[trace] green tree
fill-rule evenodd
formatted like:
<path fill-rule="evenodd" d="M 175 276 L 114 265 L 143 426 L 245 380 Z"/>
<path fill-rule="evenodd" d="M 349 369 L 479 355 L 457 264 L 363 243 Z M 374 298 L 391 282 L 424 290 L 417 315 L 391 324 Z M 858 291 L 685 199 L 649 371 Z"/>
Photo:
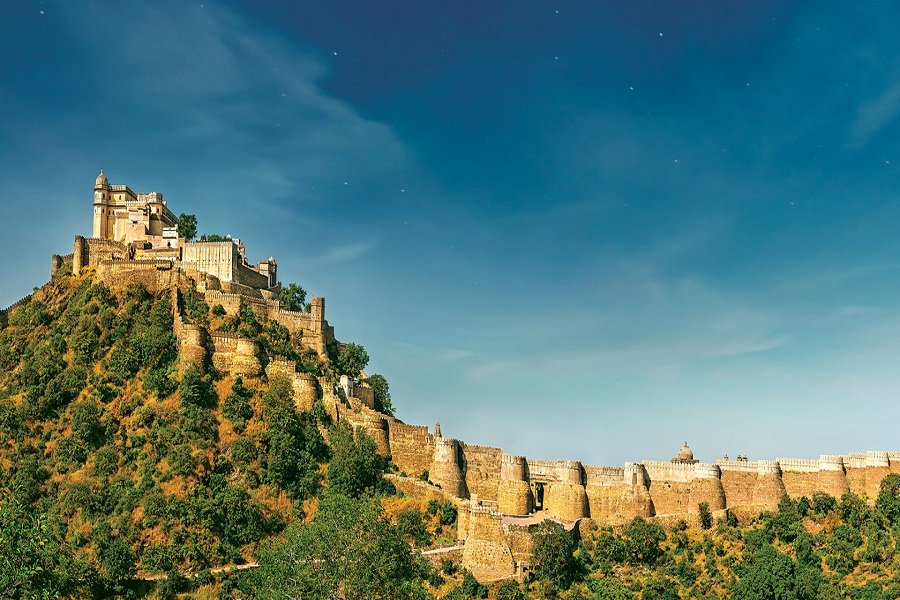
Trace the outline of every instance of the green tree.
<path fill-rule="evenodd" d="M 305 310 L 307 293 L 299 284 L 291 283 L 286 287 L 282 288 L 279 297 L 282 307 L 286 310 L 298 312 Z"/>
<path fill-rule="evenodd" d="M 664 553 L 660 545 L 666 538 L 665 532 L 660 525 L 648 522 L 640 517 L 635 517 L 624 532 L 626 549 L 626 559 L 633 564 L 642 564 L 651 566 L 657 563 Z"/>
<path fill-rule="evenodd" d="M 56 597 L 60 594 L 54 572 L 59 568 L 59 542 L 54 533 L 49 519 L 44 515 L 32 513 L 12 498 L 0 496 L 0 598 L 27 598 Z"/>
<path fill-rule="evenodd" d="M 527 596 L 523 592 L 519 583 L 515 581 L 506 581 L 499 586 L 495 595 L 496 600 L 527 600 Z"/>
<path fill-rule="evenodd" d="M 700 523 L 702 529 L 706 530 L 711 528 L 713 522 L 713 518 L 709 506 L 708 502 L 701 502 L 698 506 Z"/>
<path fill-rule="evenodd" d="M 225 399 L 223 405 L 223 416 L 231 421 L 236 431 L 241 432 L 246 424 L 253 416 L 254 412 L 248 401 L 252 396 L 254 392 L 252 388 L 245 388 L 242 384 L 242 377 L 237 377 L 232 385 L 231 392 Z"/>
<path fill-rule="evenodd" d="M 373 390 L 374 402 L 374 409 L 389 416 L 394 416 L 394 408 L 392 405 L 388 382 L 383 375 L 375 373 L 368 377 L 367 381 Z"/>
<path fill-rule="evenodd" d="M 292 383 L 284 377 L 271 379 L 269 389 L 262 397 L 263 419 L 266 428 L 259 436 L 262 451 L 260 457 L 264 481 L 285 490 L 293 500 L 302 500 L 316 493 L 320 485 L 319 464 L 328 457 L 328 449 L 314 422 L 298 417 L 294 409 Z"/>
<path fill-rule="evenodd" d="M 545 520 L 540 523 L 533 536 L 534 541 L 532 559 L 532 566 L 536 577 L 542 580 L 548 581 L 559 587 L 568 588 L 579 574 L 579 565 L 574 555 L 577 546 L 570 533 L 565 530 L 562 525 L 550 520 Z"/>
<path fill-rule="evenodd" d="M 314 520 L 306 526 L 297 521 L 284 532 L 283 540 L 264 544 L 259 555 L 260 570 L 254 574 L 257 596 L 262 599 L 287 598 L 340 598 L 346 600 L 390 599 L 401 600 L 427 597 L 420 583 L 427 572 L 423 559 L 415 554 L 399 532 L 386 518 L 376 499 L 354 499 L 338 494 L 327 494 L 320 500 Z"/>
<path fill-rule="evenodd" d="M 340 422 L 329 428 L 329 440 L 331 444 L 332 457 L 327 470 L 330 490 L 354 498 L 373 491 L 381 478 L 384 465 L 383 459 L 377 455 L 375 443 L 362 428 L 357 428 L 356 435 L 345 422 Z"/>
<path fill-rule="evenodd" d="M 195 215 L 182 213 L 178 218 L 178 230 L 181 237 L 185 238 L 186 241 L 192 241 L 197 233 L 197 220 Z"/>
<path fill-rule="evenodd" d="M 589 587 L 593 593 L 593 600 L 631 600 L 635 597 L 624 583 L 612 576 L 606 576 L 600 579 L 589 579 L 588 582 Z"/>
<path fill-rule="evenodd" d="M 410 509 L 402 512 L 398 515 L 397 522 L 397 529 L 417 547 L 427 546 L 431 539 L 423 519 L 422 514 L 418 509 Z"/>
<path fill-rule="evenodd" d="M 357 377 L 368 364 L 369 357 L 363 346 L 352 342 L 345 345 L 341 350 L 337 358 L 336 365 L 339 374 L 347 375 L 350 377 Z"/>
<path fill-rule="evenodd" d="M 889 523 L 894 524 L 900 521 L 900 475 L 895 473 L 891 473 L 882 480 L 876 502 L 876 507 L 885 517 Z"/>

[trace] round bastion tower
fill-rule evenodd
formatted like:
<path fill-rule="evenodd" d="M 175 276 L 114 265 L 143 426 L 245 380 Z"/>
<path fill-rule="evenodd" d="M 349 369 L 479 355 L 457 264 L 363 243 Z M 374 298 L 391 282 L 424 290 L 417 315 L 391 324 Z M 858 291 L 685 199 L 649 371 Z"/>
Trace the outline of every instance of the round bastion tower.
<path fill-rule="evenodd" d="M 549 514 L 564 520 L 572 521 L 588 516 L 588 508 L 586 491 L 583 483 L 584 479 L 582 465 L 577 461 L 557 461 L 554 471 L 558 479 L 550 483 L 545 493 L 544 506 Z"/>
<path fill-rule="evenodd" d="M 845 494 L 851 492 L 847 480 L 842 456 L 832 455 L 820 455 L 819 463 L 818 484 L 821 490 L 831 495 L 836 498 L 840 498 Z"/>
<path fill-rule="evenodd" d="M 721 480 L 721 471 L 718 465 L 694 462 L 694 478 L 691 485 L 688 508 L 688 512 L 694 514 L 699 513 L 699 504 L 704 502 L 708 504 L 710 510 L 722 510 L 726 508 L 726 499 L 724 490 Z"/>
<path fill-rule="evenodd" d="M 498 511 L 504 515 L 525 516 L 532 512 L 534 504 L 533 495 L 529 484 L 526 480 L 526 457 L 502 454 L 501 461 L 500 481 L 498 491 Z"/>
<path fill-rule="evenodd" d="M 776 510 L 779 503 L 786 492 L 782 477 L 779 461 L 758 460 L 757 465 L 757 477 L 751 493 L 751 500 L 752 504 L 759 507 L 763 510 Z"/>
<path fill-rule="evenodd" d="M 451 438 L 434 438 L 435 450 L 434 459 L 430 473 L 430 479 L 437 484 L 446 492 L 458 498 L 464 498 L 468 496 L 466 486 L 459 463 L 460 450 L 458 440 Z"/>

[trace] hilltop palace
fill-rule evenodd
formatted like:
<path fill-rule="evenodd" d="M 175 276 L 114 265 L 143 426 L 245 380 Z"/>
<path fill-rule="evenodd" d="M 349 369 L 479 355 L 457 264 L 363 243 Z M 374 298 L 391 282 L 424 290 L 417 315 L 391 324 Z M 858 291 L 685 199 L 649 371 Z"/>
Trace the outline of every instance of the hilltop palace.
<path fill-rule="evenodd" d="M 731 512 L 743 521 L 765 510 L 773 510 L 784 495 L 795 499 L 822 491 L 838 498 L 849 491 L 875 502 L 881 480 L 889 473 L 900 473 L 900 452 L 872 451 L 807 459 L 747 460 L 746 456 L 709 463 L 697 461 L 686 443 L 671 461 L 628 462 L 622 467 L 585 465 L 573 460 L 545 461 L 507 454 L 502 448 L 474 445 L 442 436 L 439 425 L 430 433 L 427 427 L 407 424 L 375 411 L 372 390 L 363 382 L 343 380 L 340 385 L 301 371 L 293 361 L 263 353 L 256 341 L 204 328 L 185 321 L 179 300 L 189 287 L 200 292 L 209 306 L 221 305 L 228 314 L 237 314 L 244 305 L 252 308 L 261 321 L 276 320 L 305 345 L 324 355 L 327 346 L 336 342 L 333 329 L 324 318 L 324 299 L 312 297 L 308 312 L 288 311 L 279 306 L 275 259 L 249 264 L 241 241 L 189 242 L 179 235 L 178 221 L 159 192 L 136 193 L 123 185 L 111 185 L 101 172 L 94 186 L 92 238 L 76 236 L 73 254 L 52 257 L 53 274 L 69 262 L 76 277 L 91 268 L 110 287 L 139 282 L 155 293 L 170 290 L 181 366 L 213 367 L 223 375 L 286 377 L 292 382 L 297 410 L 309 410 L 320 401 L 331 416 L 362 428 L 374 439 L 379 453 L 393 462 L 401 475 L 386 475 L 399 491 L 421 498 L 452 501 L 459 509 L 458 546 L 443 553 L 456 552 L 463 565 L 483 581 L 522 575 L 529 567 L 534 526 L 544 519 L 555 519 L 575 532 L 597 525 L 621 525 L 638 516 L 667 525 L 682 519 L 695 521 L 704 502 L 718 519 Z M 6 313 L 29 298 L 0 313 L 0 327 L 5 326 Z"/>

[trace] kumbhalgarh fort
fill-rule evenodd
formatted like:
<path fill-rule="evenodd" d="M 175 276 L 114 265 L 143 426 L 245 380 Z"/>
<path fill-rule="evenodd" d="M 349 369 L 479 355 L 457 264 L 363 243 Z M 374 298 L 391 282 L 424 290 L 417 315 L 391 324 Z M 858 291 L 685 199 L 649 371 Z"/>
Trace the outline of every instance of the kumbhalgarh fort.
<path fill-rule="evenodd" d="M 337 384 L 299 370 L 294 362 L 264 352 L 255 340 L 207 329 L 184 318 L 181 299 L 188 289 L 201 294 L 208 305 L 220 305 L 231 316 L 248 306 L 262 319 L 278 322 L 307 347 L 323 355 L 328 344 L 340 344 L 326 318 L 324 298 L 312 297 L 307 311 L 285 310 L 278 298 L 281 290 L 274 257 L 253 263 L 238 238 L 221 241 L 188 241 L 179 230 L 179 222 L 160 192 L 136 193 L 125 185 L 112 185 L 101 171 L 93 188 L 93 236 L 75 236 L 72 254 L 52 256 L 51 275 L 68 264 L 76 277 L 91 271 L 109 287 L 139 282 L 153 293 L 171 292 L 180 371 L 192 366 L 244 378 L 285 377 L 292 382 L 296 411 L 310 411 L 319 400 L 332 418 L 362 428 L 375 441 L 379 454 L 396 464 L 398 474 L 386 475 L 399 491 L 415 497 L 451 502 L 458 508 L 457 544 L 446 552 L 456 553 L 463 566 L 484 582 L 523 574 L 529 570 L 533 531 L 544 518 L 558 521 L 568 529 L 623 524 L 638 516 L 665 524 L 696 520 L 704 502 L 717 518 L 732 512 L 741 521 L 775 508 L 785 494 L 794 500 L 820 491 L 839 498 L 848 491 L 874 501 L 883 477 L 900 471 L 900 452 L 873 450 L 815 457 L 749 461 L 746 457 L 724 458 L 713 463 L 698 461 L 686 442 L 669 461 L 646 460 L 614 466 L 587 465 L 575 460 L 542 460 L 507 453 L 501 448 L 470 444 L 442 433 L 441 428 L 410 424 L 376 411 L 373 390 L 368 384 L 344 376 Z M 28 298 L 0 313 L 0 326 L 4 326 L 9 313 Z"/>

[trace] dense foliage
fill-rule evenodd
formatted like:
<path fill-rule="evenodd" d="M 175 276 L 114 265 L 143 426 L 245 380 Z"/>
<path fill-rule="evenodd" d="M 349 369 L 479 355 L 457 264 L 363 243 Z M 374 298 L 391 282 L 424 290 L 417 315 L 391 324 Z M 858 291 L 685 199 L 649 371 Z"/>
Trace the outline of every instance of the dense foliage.
<path fill-rule="evenodd" d="M 394 491 L 380 475 L 383 465 L 370 438 L 343 425 L 332 427 L 334 453 L 322 436 L 330 420 L 325 412 L 297 414 L 290 381 L 234 378 L 190 368 L 180 370 L 173 327 L 173 299 L 168 292 L 154 296 L 138 285 L 112 290 L 88 276 L 80 279 L 64 272 L 26 303 L 12 312 L 0 339 L 0 597 L 135 595 L 137 580 L 169 573 L 172 581 L 161 587 L 162 596 L 186 586 L 177 574 L 254 561 L 260 542 L 278 535 L 305 512 L 305 505 L 329 486 L 358 497 Z M 326 365 L 276 323 L 261 323 L 249 308 L 232 317 L 212 309 L 190 288 L 181 295 L 179 309 L 185 322 L 226 329 L 258 340 L 265 353 L 296 358 L 312 372 L 323 373 Z"/>
<path fill-rule="evenodd" d="M 179 366 L 170 293 L 154 296 L 138 285 L 112 290 L 90 278 L 63 273 L 13 313 L 0 333 L 0 598 L 174 596 L 187 591 L 198 597 L 240 598 L 261 597 L 355 598 L 640 599 L 710 598 L 879 600 L 900 597 L 900 474 L 887 475 L 874 502 L 849 494 L 837 499 L 821 493 L 794 501 L 784 497 L 776 510 L 740 526 L 733 515 L 719 521 L 702 505 L 696 526 L 681 522 L 672 526 L 637 518 L 620 528 L 586 527 L 570 531 L 548 520 L 536 526 L 530 576 L 523 582 L 480 583 L 451 557 L 429 567 L 416 550 L 454 542 L 457 511 L 453 503 L 404 498 L 381 474 L 388 466 L 363 430 L 332 422 L 319 402 L 313 414 L 296 412 L 291 381 L 233 377 Z M 262 323 L 249 308 L 234 316 L 206 305 L 201 295 L 186 289 L 179 306 L 183 320 L 257 339 L 267 355 L 295 358 L 304 369 L 333 379 L 342 374 L 358 376 L 369 360 L 361 345 L 330 349 L 331 361 L 324 361 L 275 323 Z M 393 412 L 386 379 L 377 374 L 368 378 L 379 411 Z M 261 568 L 214 574 L 211 569 L 259 561 Z"/>

